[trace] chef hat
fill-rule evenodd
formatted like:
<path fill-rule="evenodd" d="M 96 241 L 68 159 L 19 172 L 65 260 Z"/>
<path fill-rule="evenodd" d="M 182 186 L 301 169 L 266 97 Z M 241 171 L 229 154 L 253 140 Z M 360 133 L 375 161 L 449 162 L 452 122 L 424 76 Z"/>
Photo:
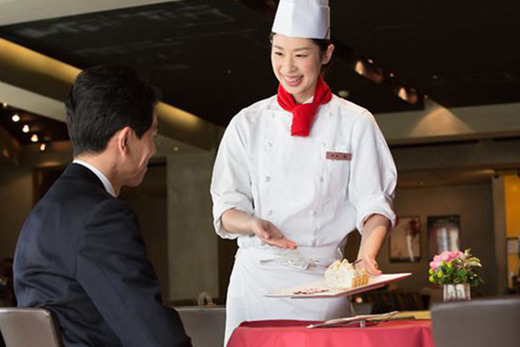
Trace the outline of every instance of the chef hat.
<path fill-rule="evenodd" d="M 292 37 L 315 39 L 330 39 L 330 15 L 329 0 L 280 0 L 273 25 L 272 32 Z"/>

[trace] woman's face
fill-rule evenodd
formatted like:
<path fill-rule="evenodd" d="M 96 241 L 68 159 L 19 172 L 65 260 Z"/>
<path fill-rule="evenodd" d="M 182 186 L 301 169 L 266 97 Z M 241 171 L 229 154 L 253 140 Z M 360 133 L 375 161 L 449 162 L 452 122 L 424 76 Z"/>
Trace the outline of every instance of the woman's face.
<path fill-rule="evenodd" d="M 329 63 L 333 50 L 333 45 L 329 45 L 327 51 L 323 54 L 321 53 L 318 45 L 310 39 L 306 39 L 290 37 L 279 34 L 274 34 L 272 41 L 271 59 L 273 70 L 275 75 L 286 91 L 293 95 L 297 103 L 303 103 L 314 95 L 315 86 L 323 64 Z"/>

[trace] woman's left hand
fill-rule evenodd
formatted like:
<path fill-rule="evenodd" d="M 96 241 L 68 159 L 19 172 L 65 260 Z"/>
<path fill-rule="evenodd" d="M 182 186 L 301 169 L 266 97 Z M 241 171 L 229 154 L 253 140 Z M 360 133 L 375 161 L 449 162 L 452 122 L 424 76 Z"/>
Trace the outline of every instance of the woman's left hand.
<path fill-rule="evenodd" d="M 354 266 L 358 269 L 364 269 L 372 276 L 377 276 L 382 274 L 382 272 L 379 268 L 378 264 L 375 258 L 373 257 L 367 256 L 366 256 L 358 258 L 359 262 Z"/>

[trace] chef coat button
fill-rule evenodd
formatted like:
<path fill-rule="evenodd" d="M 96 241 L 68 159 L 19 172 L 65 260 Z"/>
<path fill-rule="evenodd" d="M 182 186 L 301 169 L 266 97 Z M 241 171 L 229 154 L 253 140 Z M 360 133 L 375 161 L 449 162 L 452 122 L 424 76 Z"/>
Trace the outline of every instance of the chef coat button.
<path fill-rule="evenodd" d="M 316 212 L 313 210 L 311 210 L 310 213 L 311 216 L 315 216 Z"/>
<path fill-rule="evenodd" d="M 269 209 L 267 212 L 268 215 L 272 215 L 273 211 L 272 209 Z"/>
<path fill-rule="evenodd" d="M 273 113 L 271 114 L 272 118 L 275 118 L 275 114 Z"/>
<path fill-rule="evenodd" d="M 326 147 L 326 143 L 324 142 L 321 143 L 323 147 Z"/>
<path fill-rule="evenodd" d="M 273 146 L 273 142 L 269 141 L 267 143 L 269 147 L 272 147 Z"/>
<path fill-rule="evenodd" d="M 320 176 L 319 178 L 319 182 L 323 182 L 324 180 L 323 176 Z"/>
<path fill-rule="evenodd" d="M 314 248 L 317 244 L 317 240 L 315 239 L 313 239 L 311 244 Z"/>
<path fill-rule="evenodd" d="M 269 182 L 271 180 L 270 176 L 267 175 L 265 178 L 266 182 Z"/>

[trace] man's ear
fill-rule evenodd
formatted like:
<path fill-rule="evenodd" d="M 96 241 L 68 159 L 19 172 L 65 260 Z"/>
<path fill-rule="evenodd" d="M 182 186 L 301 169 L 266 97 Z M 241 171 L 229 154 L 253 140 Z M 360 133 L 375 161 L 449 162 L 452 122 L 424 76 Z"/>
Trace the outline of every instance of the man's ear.
<path fill-rule="evenodd" d="M 128 142 L 130 141 L 130 138 L 132 130 L 129 126 L 127 126 L 116 133 L 116 141 L 118 150 L 126 156 L 129 152 Z"/>

